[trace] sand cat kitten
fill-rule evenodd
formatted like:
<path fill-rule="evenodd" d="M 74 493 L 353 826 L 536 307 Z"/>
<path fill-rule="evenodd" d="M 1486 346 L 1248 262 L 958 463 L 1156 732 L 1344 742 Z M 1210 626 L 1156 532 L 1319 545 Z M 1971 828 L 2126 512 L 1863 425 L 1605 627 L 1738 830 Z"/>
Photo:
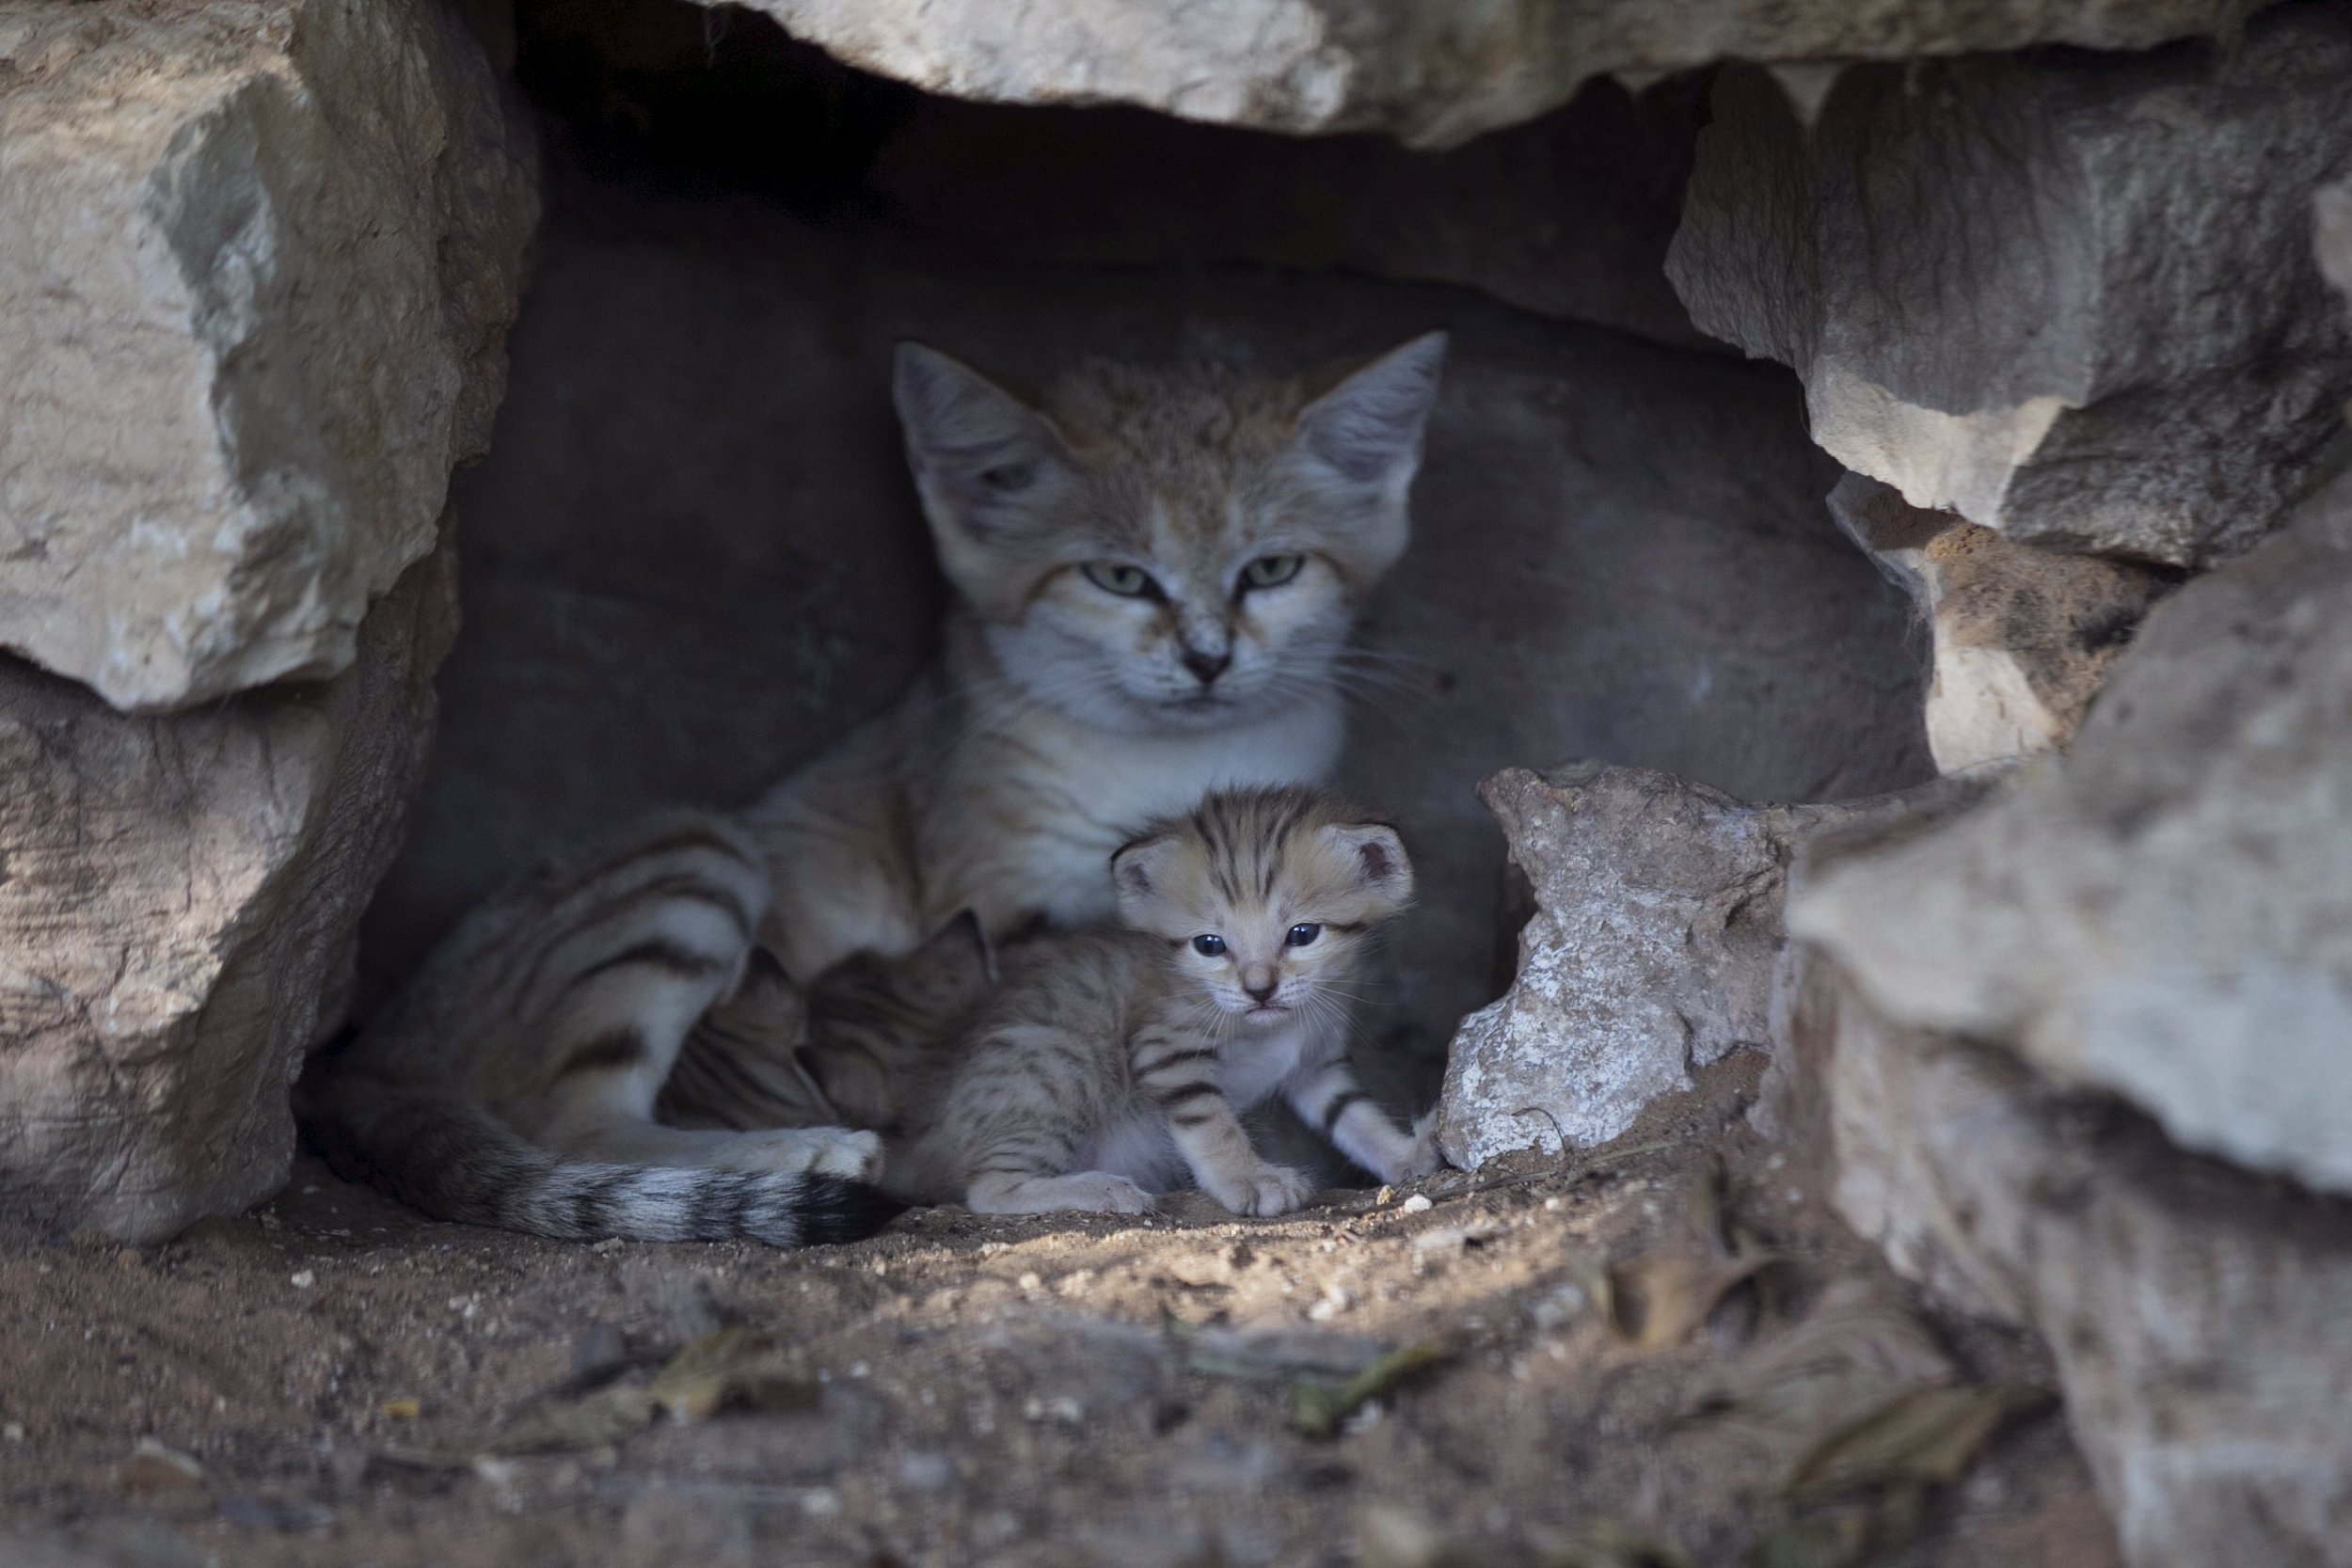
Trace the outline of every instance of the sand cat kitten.
<path fill-rule="evenodd" d="M 548 872 L 475 910 L 342 1053 L 314 1065 L 296 1095 L 307 1131 L 345 1178 L 373 1181 L 433 1216 L 568 1239 L 757 1240 L 782 1245 L 857 1238 L 874 1229 L 898 1208 L 863 1181 L 880 1157 L 876 1134 L 830 1127 L 739 1131 L 659 1125 L 650 1114 L 686 1033 L 716 1000 L 738 989 L 769 896 L 766 874 L 752 849 L 723 819 L 681 816 L 581 869 Z M 893 966 L 887 1028 L 916 1039 L 942 1035 L 989 983 L 974 939 L 964 959 L 956 942 L 931 943 Z M 847 1051 L 875 1009 L 839 1020 L 826 1013 L 827 992 L 787 1026 Z"/>
<path fill-rule="evenodd" d="M 961 1199 L 977 1212 L 1142 1211 L 1186 1174 L 1233 1212 L 1272 1215 L 1296 1207 L 1308 1192 L 1306 1179 L 1258 1155 L 1237 1117 L 1276 1093 L 1351 1159 L 1387 1182 L 1424 1176 L 1439 1163 L 1429 1139 L 1400 1131 L 1359 1088 L 1345 1061 L 1352 990 L 1367 954 L 1369 931 L 1409 901 L 1413 874 L 1396 833 L 1316 790 L 1295 787 L 1215 794 L 1186 816 L 1161 822 L 1116 852 L 1111 876 L 1124 929 L 1060 937 L 1034 945 L 979 1013 L 922 1133 L 893 1154 L 885 1184 L 913 1200 Z"/>
<path fill-rule="evenodd" d="M 1035 920 L 1073 927 L 1111 913 L 1104 861 L 1139 824 L 1184 809 L 1213 786 L 1320 781 L 1336 761 L 1343 736 L 1343 698 L 1335 672 L 1356 607 L 1406 546 L 1408 496 L 1446 343 L 1431 333 L 1345 376 L 1267 384 L 1205 366 L 1157 375 L 1113 364 L 1084 367 L 1033 404 L 932 349 L 901 346 L 893 385 L 912 467 L 941 562 L 957 595 L 941 661 L 900 706 L 787 783 L 744 817 L 776 887 L 762 938 L 803 984 L 853 952 L 901 953 L 968 908 L 994 939 Z"/>

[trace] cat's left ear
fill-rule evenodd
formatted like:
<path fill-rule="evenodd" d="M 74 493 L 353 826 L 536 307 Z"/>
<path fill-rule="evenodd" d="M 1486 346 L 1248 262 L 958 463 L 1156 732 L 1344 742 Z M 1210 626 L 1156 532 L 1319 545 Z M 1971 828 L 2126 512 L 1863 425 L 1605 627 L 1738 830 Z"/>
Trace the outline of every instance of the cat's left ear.
<path fill-rule="evenodd" d="M 1445 331 L 1432 331 L 1407 342 L 1352 373 L 1309 404 L 1296 419 L 1298 446 L 1350 483 L 1371 487 L 1400 501 L 1419 465 L 1423 434 L 1434 401 L 1449 341 Z"/>
<path fill-rule="evenodd" d="M 1167 879 L 1180 852 L 1175 838 L 1162 833 L 1132 841 L 1114 853 L 1110 864 L 1117 905 L 1122 921 L 1133 928 L 1156 930 L 1160 923 L 1154 917 L 1167 909 Z"/>
<path fill-rule="evenodd" d="M 1340 856 L 1362 892 L 1384 914 L 1395 912 L 1410 902 L 1414 889 L 1414 872 L 1396 830 L 1383 823 L 1336 823 L 1321 829 L 1319 834 L 1326 846 Z"/>

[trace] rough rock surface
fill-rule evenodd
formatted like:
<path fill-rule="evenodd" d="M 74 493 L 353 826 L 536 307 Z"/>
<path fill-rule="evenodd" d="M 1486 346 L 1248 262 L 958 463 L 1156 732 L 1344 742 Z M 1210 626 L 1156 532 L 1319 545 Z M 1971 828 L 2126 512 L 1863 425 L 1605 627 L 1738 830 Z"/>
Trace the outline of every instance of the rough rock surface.
<path fill-rule="evenodd" d="M 2328 7 L 2288 7 L 2256 16 L 2235 50 L 2185 42 L 2137 56 L 2044 53 L 1847 71 L 1806 132 L 1762 72 L 1728 69 L 1718 83 L 1713 124 L 1703 134 L 1668 271 L 1700 328 L 1796 368 L 1805 383 L 1814 437 L 1849 467 L 1895 485 L 1914 506 L 1952 510 L 2015 541 L 2193 566 L 2238 553 L 2278 524 L 2344 438 L 2337 405 L 2352 385 L 2352 333 L 2314 266 L 2310 240 L 2312 189 L 2352 165 L 2352 14 Z"/>
<path fill-rule="evenodd" d="M 1931 633 L 1932 672 L 1924 705 L 1928 743 L 1939 768 L 1949 774 L 2063 745 L 2073 736 L 2147 610 L 2173 586 L 2169 578 L 2131 563 L 2017 545 L 1952 513 L 1912 508 L 1890 485 L 1850 472 L 1831 493 L 1828 505 L 1841 527 L 1909 594 Z"/>
<path fill-rule="evenodd" d="M 2153 612 L 2062 762 L 2037 769 L 1995 803 L 1915 840 L 1826 868 L 1790 910 L 1790 929 L 1835 955 L 1875 1005 L 1902 1024 L 2008 1045 L 2058 1082 L 2112 1089 L 2138 1104 L 2184 1145 L 2341 1192 L 2352 1192 L 2352 477 L 2313 499 L 2292 526 L 2243 560 L 2192 582 Z"/>
<path fill-rule="evenodd" d="M 439 0 L 221 0 L 159 8 L 127 0 L 20 0 L 0 8 L 0 643 L 134 711 L 169 710 L 280 678 L 326 676 L 350 664 L 366 608 L 434 546 L 453 464 L 485 447 L 503 380 L 502 334 L 516 309 L 522 252 L 536 217 L 533 167 L 479 45 Z"/>
<path fill-rule="evenodd" d="M 2352 1346 L 2352 1208 L 2182 1153 L 2137 1116 L 2066 1101 L 2000 1051 L 1904 1027 L 1877 1009 L 1834 961 L 1801 943 L 1792 949 L 1777 1010 L 1774 1073 L 1801 1081 L 1777 1104 L 1793 1149 L 1829 1152 L 1838 1210 L 1903 1271 L 1958 1307 L 2035 1328 L 2056 1356 L 2071 1425 L 2135 1568 L 2208 1568 L 2215 1563 L 2352 1563 L 2343 1521 L 2352 1513 L 2352 1446 L 2344 1418 Z"/>
<path fill-rule="evenodd" d="M 410 570 L 362 624 L 354 665 L 329 683 L 280 686 L 227 699 L 200 712 L 151 718 L 117 714 L 83 689 L 12 661 L 0 670 L 0 1201 L 138 1243 L 164 1238 L 203 1214 L 237 1212 L 282 1182 L 294 1145 L 287 1090 L 306 1049 L 339 1020 L 349 992 L 358 916 L 399 844 L 408 805 L 421 780 L 434 716 L 433 672 L 455 632 L 453 555 L 442 548 Z"/>
<path fill-rule="evenodd" d="M 1843 804 L 1753 806 L 1662 772 L 1580 764 L 1547 773 L 1509 768 L 1482 784 L 1479 793 L 1502 824 L 1534 908 L 1520 934 L 1518 979 L 1505 997 L 1464 1020 L 1452 1046 L 1438 1130 L 1448 1161 L 1465 1170 L 1523 1148 L 1588 1147 L 1621 1135 L 1654 1099 L 1690 1085 L 1690 1069 L 1768 1041 L 1773 968 L 1783 943 L 1781 905 L 1787 869 L 1802 843 L 1814 832 L 1889 819 L 1919 808 L 1910 794 Z"/>
<path fill-rule="evenodd" d="M 468 629 L 445 672 L 442 736 L 415 832 L 372 921 L 371 975 L 396 980 L 461 909 L 537 855 L 580 843 L 662 801 L 737 806 L 894 698 L 927 652 L 940 600 L 887 395 L 890 343 L 912 335 L 1016 381 L 1038 382 L 1090 353 L 1153 360 L 1206 350 L 1288 369 L 1385 346 L 1440 325 L 1455 336 L 1414 499 L 1418 529 L 1406 558 L 1370 603 L 1349 683 L 1360 697 L 1342 784 L 1398 821 L 1422 872 L 1422 898 L 1392 947 L 1405 1031 L 1417 1053 L 1434 1059 L 1460 1018 L 1509 983 L 1494 940 L 1503 840 L 1472 791 L 1481 778 L 1528 757 L 1600 756 L 1670 770 L 1749 799 L 1836 799 L 1898 788 L 1931 774 L 1918 725 L 1919 670 L 1900 598 L 1836 531 L 1819 501 L 1836 475 L 1805 440 L 1787 372 L 1512 311 L 1469 291 L 1260 270 L 993 268 L 778 221 L 714 236 L 699 212 L 600 190 L 565 193 L 559 210 L 611 209 L 608 227 L 561 215 L 548 229 L 530 302 L 513 341 L 514 382 L 492 454 L 459 479 Z"/>
<path fill-rule="evenodd" d="M 753 0 L 791 32 L 864 69 L 958 97 L 1025 103 L 1129 103 L 1188 118 L 1301 133 L 1385 129 L 1416 145 L 1449 145 L 1563 103 L 1586 78 L 1614 71 L 1643 79 L 1727 57 L 1769 60 L 1893 58 L 2059 42 L 2129 49 L 2213 29 L 2217 16 L 2209 0 L 1929 0 L 1920 4 L 1856 6 L 1845 0 L 1599 0 L 1572 9 L 1499 0 L 1437 5 L 1369 0 L 1226 0 L 1175 6 L 1150 0 Z"/>

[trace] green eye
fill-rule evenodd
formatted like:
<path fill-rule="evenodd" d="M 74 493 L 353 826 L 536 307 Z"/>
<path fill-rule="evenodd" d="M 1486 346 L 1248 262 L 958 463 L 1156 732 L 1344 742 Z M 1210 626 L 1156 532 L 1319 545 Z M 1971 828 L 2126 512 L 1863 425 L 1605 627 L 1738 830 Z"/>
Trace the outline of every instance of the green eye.
<path fill-rule="evenodd" d="M 1089 580 L 1107 593 L 1123 597 L 1158 597 L 1158 586 L 1149 574 L 1137 566 L 1118 562 L 1092 562 L 1085 565 L 1082 570 Z"/>
<path fill-rule="evenodd" d="M 1303 555 L 1294 553 L 1265 556 L 1250 562 L 1242 570 L 1241 580 L 1246 588 L 1272 588 L 1289 582 L 1298 575 L 1304 564 Z"/>

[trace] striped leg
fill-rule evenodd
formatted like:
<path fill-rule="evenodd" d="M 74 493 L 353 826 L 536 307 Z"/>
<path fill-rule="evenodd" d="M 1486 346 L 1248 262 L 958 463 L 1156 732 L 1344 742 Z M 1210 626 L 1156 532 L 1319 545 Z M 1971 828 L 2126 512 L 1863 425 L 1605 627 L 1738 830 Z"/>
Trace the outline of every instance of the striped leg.
<path fill-rule="evenodd" d="M 1299 1076 L 1285 1087 L 1286 1099 L 1302 1120 L 1318 1131 L 1349 1159 L 1388 1184 L 1407 1182 L 1435 1172 L 1442 1163 L 1435 1145 L 1433 1116 L 1410 1133 L 1395 1126 L 1360 1088 L 1344 1060 L 1333 1061 Z"/>
<path fill-rule="evenodd" d="M 1136 1035 L 1134 1050 L 1136 1083 L 1167 1117 L 1177 1148 L 1200 1186 L 1232 1212 L 1248 1215 L 1276 1215 L 1296 1208 L 1311 1189 L 1302 1173 L 1265 1161 L 1258 1154 L 1216 1081 L 1217 1053 L 1193 1033 L 1149 1024 Z"/>
<path fill-rule="evenodd" d="M 1034 1213 L 1071 1211 L 1136 1213 L 1152 1212 L 1154 1198 L 1130 1180 L 1106 1171 L 1072 1170 L 1089 1132 L 1103 1119 L 1104 1110 L 1089 1064 L 1100 1051 L 1066 1028 L 1024 1022 L 986 1033 L 971 1046 L 972 1067 L 957 1087 L 971 1131 L 961 1136 L 964 1202 L 981 1213 Z"/>

